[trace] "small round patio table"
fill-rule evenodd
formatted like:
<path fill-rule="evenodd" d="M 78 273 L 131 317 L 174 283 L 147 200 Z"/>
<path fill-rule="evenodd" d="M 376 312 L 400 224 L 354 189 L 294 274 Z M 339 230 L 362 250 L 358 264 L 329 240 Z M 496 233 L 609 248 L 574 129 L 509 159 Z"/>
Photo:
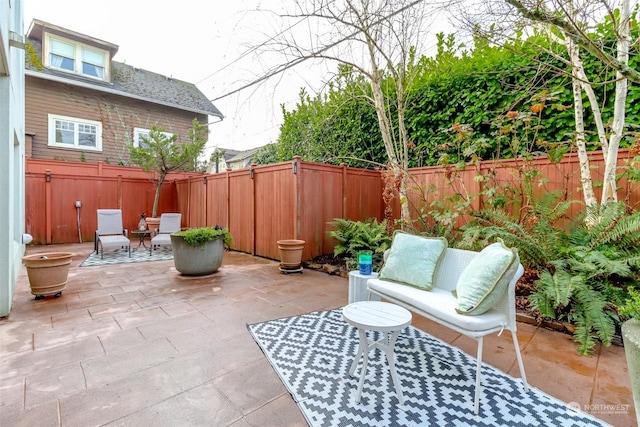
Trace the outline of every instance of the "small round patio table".
<path fill-rule="evenodd" d="M 147 236 L 151 236 L 152 232 L 151 230 L 132 230 L 132 234 L 136 235 L 139 239 L 139 241 L 138 246 L 133 251 L 138 250 L 142 245 L 146 250 L 147 248 L 145 243 L 145 239 Z"/>
<path fill-rule="evenodd" d="M 373 348 L 379 348 L 385 353 L 388 363 L 390 372 L 398 397 L 400 405 L 404 403 L 401 386 L 396 373 L 394 349 L 396 340 L 402 329 L 411 324 L 412 316 L 410 312 L 404 308 L 391 303 L 376 301 L 362 301 L 346 305 L 342 311 L 343 317 L 347 323 L 357 328 L 359 333 L 359 347 L 348 374 L 353 375 L 359 360 L 363 356 L 363 364 L 355 403 L 360 403 L 363 386 L 367 368 L 368 354 Z M 376 341 L 368 339 L 366 330 L 382 332 L 383 338 Z"/>

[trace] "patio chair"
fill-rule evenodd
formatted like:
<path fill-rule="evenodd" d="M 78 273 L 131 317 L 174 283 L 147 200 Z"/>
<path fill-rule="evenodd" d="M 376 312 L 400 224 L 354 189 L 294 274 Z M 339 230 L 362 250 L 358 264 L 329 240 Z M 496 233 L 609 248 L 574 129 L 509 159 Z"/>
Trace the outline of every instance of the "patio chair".
<path fill-rule="evenodd" d="M 128 237 L 128 231 L 123 227 L 122 212 L 120 209 L 97 209 L 97 222 L 98 228 L 95 233 L 96 239 L 96 254 L 100 248 L 101 259 L 103 259 L 104 249 L 115 249 L 126 248 L 128 252 L 129 257 L 131 257 L 131 245 Z"/>
<path fill-rule="evenodd" d="M 170 234 L 181 230 L 181 213 L 162 213 L 160 219 L 160 224 L 156 235 L 151 240 L 150 251 L 150 255 L 152 255 L 155 248 L 159 246 L 171 246 L 171 241 Z"/>

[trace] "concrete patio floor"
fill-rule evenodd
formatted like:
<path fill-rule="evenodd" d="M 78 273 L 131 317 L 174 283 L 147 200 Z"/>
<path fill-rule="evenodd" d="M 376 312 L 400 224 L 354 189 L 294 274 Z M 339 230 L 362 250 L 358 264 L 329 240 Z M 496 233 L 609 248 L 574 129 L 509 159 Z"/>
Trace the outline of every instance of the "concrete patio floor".
<path fill-rule="evenodd" d="M 26 271 L 22 266 L 11 315 L 0 320 L 0 426 L 91 426 L 98 425 L 179 426 L 303 426 L 307 423 L 271 366 L 246 329 L 246 324 L 344 306 L 347 302 L 349 280 L 315 271 L 286 275 L 279 272 L 278 262 L 235 252 L 227 252 L 221 270 L 206 278 L 186 278 L 176 274 L 172 260 L 93 267 L 78 267 L 93 249 L 93 243 L 28 247 L 27 254 L 57 251 L 75 252 L 66 289 L 61 297 L 35 301 L 30 292 Z M 635 426 L 636 420 L 624 351 L 621 346 L 598 347 L 593 357 L 579 356 L 571 336 L 522 323 L 517 332 L 530 385 L 566 402 L 577 402 L 583 410 L 615 426 Z M 509 334 L 485 338 L 484 361 L 518 378 L 518 369 Z M 476 342 L 415 315 L 413 325 L 475 356 Z"/>

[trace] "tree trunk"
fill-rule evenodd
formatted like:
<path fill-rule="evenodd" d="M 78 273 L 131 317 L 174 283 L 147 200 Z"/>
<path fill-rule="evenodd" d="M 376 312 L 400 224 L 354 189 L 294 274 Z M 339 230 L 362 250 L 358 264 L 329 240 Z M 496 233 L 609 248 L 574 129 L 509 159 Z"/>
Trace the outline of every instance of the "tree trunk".
<path fill-rule="evenodd" d="M 570 40 L 567 44 L 567 48 L 569 52 L 572 66 L 572 73 L 573 77 L 572 81 L 574 104 L 575 132 L 575 141 L 577 148 L 577 153 L 579 161 L 581 181 L 583 192 L 584 201 L 587 206 L 596 206 L 598 203 L 593 190 L 591 173 L 587 151 L 584 127 L 584 117 L 583 115 L 584 109 L 582 101 L 582 85 L 579 79 L 580 74 L 584 74 L 579 54 L 579 46 Z"/>
<path fill-rule="evenodd" d="M 603 180 L 603 188 L 601 204 L 604 204 L 617 201 L 617 182 L 616 178 L 617 166 L 617 157 L 621 138 L 624 130 L 626 110 L 625 108 L 628 89 L 628 83 L 626 78 L 620 70 L 616 74 L 617 80 L 616 87 L 613 122 L 609 144 L 609 148 L 605 160 L 605 170 Z M 620 7 L 620 19 L 617 31 L 618 38 L 617 51 L 617 60 L 622 64 L 627 65 L 629 57 L 629 31 L 630 9 L 629 0 L 622 0 Z"/>

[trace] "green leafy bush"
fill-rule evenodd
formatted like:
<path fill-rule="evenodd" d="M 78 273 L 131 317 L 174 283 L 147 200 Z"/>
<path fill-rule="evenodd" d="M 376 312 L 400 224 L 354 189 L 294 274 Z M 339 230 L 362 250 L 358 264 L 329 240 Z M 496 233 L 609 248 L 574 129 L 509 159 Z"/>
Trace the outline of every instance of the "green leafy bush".
<path fill-rule="evenodd" d="M 374 270 L 379 270 L 382 263 L 384 252 L 390 247 L 392 239 L 386 232 L 387 224 L 386 220 L 379 223 L 376 219 L 370 219 L 363 222 L 354 221 L 343 219 L 335 219 L 328 224 L 334 228 L 328 232 L 330 237 L 335 238 L 338 242 L 334 250 L 334 256 L 338 257 L 340 256 L 344 257 L 347 264 L 347 269 L 354 269 L 358 262 L 358 252 L 366 250 L 372 251 L 373 256 L 373 264 Z"/>
<path fill-rule="evenodd" d="M 585 209 L 566 229 L 562 227 L 559 214 L 567 209 L 568 202 L 551 202 L 551 198 L 544 202 L 539 201 L 530 207 L 529 215 L 521 222 L 499 210 L 487 210 L 474 213 L 474 221 L 463 229 L 463 237 L 459 246 L 476 250 L 500 237 L 509 245 L 517 247 L 524 266 L 539 271 L 539 278 L 535 283 L 536 290 L 530 297 L 531 307 L 539 312 L 541 316 L 567 322 L 575 326 L 574 335 L 580 353 L 587 355 L 592 352 L 599 339 L 607 347 L 622 323 L 616 308 L 622 306 L 628 289 L 638 286 L 638 271 L 640 267 L 640 213 L 632 213 L 624 203 L 614 203 Z"/>
<path fill-rule="evenodd" d="M 222 237 L 224 242 L 225 246 L 229 246 L 232 241 L 232 237 L 230 231 L 226 228 L 215 225 L 215 227 L 209 227 L 193 228 L 183 231 L 176 232 L 175 234 L 183 237 L 186 243 L 193 246 L 200 245 L 204 245 L 205 243 Z"/>

